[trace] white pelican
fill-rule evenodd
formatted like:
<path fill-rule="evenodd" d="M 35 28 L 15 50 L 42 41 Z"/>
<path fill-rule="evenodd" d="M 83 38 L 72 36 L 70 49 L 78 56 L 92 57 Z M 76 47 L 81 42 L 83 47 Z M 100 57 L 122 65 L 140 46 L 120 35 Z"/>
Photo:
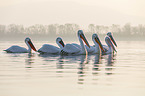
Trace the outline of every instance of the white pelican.
<path fill-rule="evenodd" d="M 112 43 L 117 47 L 117 45 L 113 37 L 111 32 L 108 32 L 107 35 L 107 37 L 109 37 Z M 106 50 L 108 50 L 109 49 L 107 45 L 103 45 L 103 49 Z M 114 45 L 113 47 L 115 48 Z"/>
<path fill-rule="evenodd" d="M 114 51 L 117 52 L 109 36 L 106 36 L 105 41 L 107 45 L 107 47 L 103 49 L 106 51 L 101 53 L 105 54 L 110 54 L 114 52 Z M 105 44 L 105 46 L 106 46 L 106 45 Z"/>
<path fill-rule="evenodd" d="M 104 51 L 103 47 L 97 34 L 93 34 L 92 37 L 92 41 L 93 41 L 95 45 L 90 47 L 90 49 L 87 45 L 86 47 L 87 51 L 89 51 L 90 54 L 95 54 L 100 53 L 100 47 L 102 52 L 103 51 Z"/>
<path fill-rule="evenodd" d="M 78 47 L 73 44 L 66 44 L 62 50 L 61 49 L 61 54 L 65 55 L 69 55 L 73 54 L 76 55 L 87 54 L 86 48 L 85 48 L 84 44 L 85 43 L 89 48 L 90 46 L 85 37 L 82 30 L 79 30 L 78 32 L 78 36 L 80 44 L 80 47 Z M 84 42 L 83 44 L 83 40 Z"/>
<path fill-rule="evenodd" d="M 50 45 L 50 44 L 45 44 L 38 50 L 39 53 L 47 53 L 47 54 L 59 54 L 61 50 L 64 47 L 64 44 L 61 38 L 59 37 L 56 39 L 56 42 L 60 48 L 57 47 L 53 45 Z M 60 48 L 61 48 L 61 49 Z"/>
<path fill-rule="evenodd" d="M 87 53 L 89 53 L 94 54 L 96 50 L 95 50 L 94 46 L 89 46 L 88 48 L 89 43 L 88 43 L 87 38 L 86 40 L 88 44 L 88 45 L 86 43 L 85 47 L 87 51 Z M 75 46 L 79 49 L 81 49 L 81 46 L 79 44 L 73 43 L 71 44 Z M 81 31 L 82 31 L 82 30 L 81 29 Z"/>
<path fill-rule="evenodd" d="M 28 47 L 28 49 L 26 49 L 26 48 L 15 45 L 12 46 L 5 50 L 3 51 L 6 51 L 8 53 L 31 53 L 31 49 L 34 49 L 32 50 L 36 51 L 36 49 L 33 44 L 30 38 L 27 37 L 25 40 L 25 42 Z"/>
<path fill-rule="evenodd" d="M 108 32 L 107 34 L 110 38 L 114 45 L 117 47 L 117 45 L 111 33 L 112 32 Z"/>

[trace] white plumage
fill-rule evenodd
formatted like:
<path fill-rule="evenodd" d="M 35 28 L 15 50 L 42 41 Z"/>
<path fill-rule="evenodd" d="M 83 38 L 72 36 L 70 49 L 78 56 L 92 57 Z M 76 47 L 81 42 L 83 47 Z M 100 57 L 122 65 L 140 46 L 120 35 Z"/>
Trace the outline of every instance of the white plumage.
<path fill-rule="evenodd" d="M 89 47 L 85 45 L 86 49 L 87 49 L 88 53 L 93 54 L 95 50 L 95 47 L 94 46 L 90 46 L 90 49 Z"/>
<path fill-rule="evenodd" d="M 26 48 L 15 45 L 12 46 L 5 50 L 3 51 L 6 51 L 8 53 L 31 53 L 31 49 L 34 49 L 32 50 L 36 51 L 36 49 L 33 44 L 30 38 L 27 37 L 25 40 L 25 42 L 28 47 L 28 49 L 26 49 Z"/>
<path fill-rule="evenodd" d="M 71 44 L 66 44 L 64 49 L 62 50 L 70 54 L 76 54 L 80 52 L 81 50 L 77 47 Z"/>
<path fill-rule="evenodd" d="M 7 49 L 3 51 L 5 51 L 9 53 L 28 53 L 28 50 L 26 48 L 15 45 L 12 46 Z"/>
<path fill-rule="evenodd" d="M 103 45 L 103 49 L 106 51 L 104 52 L 105 54 L 112 53 L 115 51 L 115 52 L 118 52 L 116 51 L 115 46 L 117 47 L 117 45 L 112 35 L 112 33 L 110 32 L 107 33 L 107 36 L 105 37 L 105 41 L 107 45 Z M 114 45 L 116 45 L 114 46 Z"/>
<path fill-rule="evenodd" d="M 114 52 L 114 51 L 117 52 L 114 46 L 111 41 L 110 37 L 106 36 L 105 39 L 105 43 L 106 41 L 107 46 L 104 45 L 105 52 L 102 54 L 110 54 Z"/>
<path fill-rule="evenodd" d="M 53 54 L 57 54 L 61 51 L 60 50 L 58 47 L 48 44 L 44 44 L 38 51 L 40 53 L 44 53 Z"/>
<path fill-rule="evenodd" d="M 90 46 L 90 49 L 86 44 L 85 47 L 88 53 L 92 53 L 94 50 L 93 46 Z M 80 49 L 81 47 L 81 46 L 75 43 L 72 43 L 72 45 L 73 45 Z"/>
<path fill-rule="evenodd" d="M 57 47 L 53 45 L 48 44 L 44 44 L 38 51 L 40 53 L 53 54 L 60 54 L 61 49 L 65 46 L 61 38 L 59 36 L 56 40 L 56 42 L 60 48 Z"/>
<path fill-rule="evenodd" d="M 89 43 L 87 41 L 83 33 L 83 31 L 81 30 L 78 31 L 78 38 L 79 38 L 80 45 L 73 43 L 72 44 L 67 44 L 63 48 L 61 48 L 62 50 L 61 50 L 61 54 L 64 54 L 64 55 L 71 55 L 71 54 L 75 54 L 75 55 L 87 54 L 86 48 L 85 48 L 84 43 L 86 43 L 87 46 L 90 47 Z M 82 40 L 84 40 L 82 41 Z M 83 42 L 84 41 L 84 42 Z"/>
<path fill-rule="evenodd" d="M 95 54 L 100 53 L 100 48 L 103 52 L 104 51 L 103 48 L 103 47 L 97 34 L 93 34 L 92 37 L 92 41 L 93 41 L 95 45 L 91 46 L 90 45 L 90 49 L 88 46 L 85 46 L 89 54 Z"/>

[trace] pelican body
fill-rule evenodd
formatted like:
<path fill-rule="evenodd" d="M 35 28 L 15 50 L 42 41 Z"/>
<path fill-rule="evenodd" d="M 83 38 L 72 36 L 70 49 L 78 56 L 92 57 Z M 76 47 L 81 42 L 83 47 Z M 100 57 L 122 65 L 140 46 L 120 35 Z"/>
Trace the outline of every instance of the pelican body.
<path fill-rule="evenodd" d="M 62 48 L 61 53 L 63 55 L 80 55 L 87 54 L 87 51 L 85 47 L 84 42 L 89 48 L 90 46 L 87 40 L 86 41 L 86 37 L 84 35 L 82 30 L 79 30 L 78 33 L 78 37 L 80 44 L 78 48 L 76 43 L 76 47 L 73 42 L 73 44 L 67 44 Z"/>
<path fill-rule="evenodd" d="M 33 44 L 30 38 L 27 37 L 25 40 L 25 42 L 28 47 L 28 49 L 26 49 L 26 48 L 15 45 L 12 46 L 5 50 L 3 51 L 6 51 L 8 53 L 31 53 L 31 49 L 34 49 L 32 50 L 36 51 L 36 49 Z"/>
<path fill-rule="evenodd" d="M 64 47 L 64 44 L 60 37 L 59 37 L 56 39 L 56 42 L 60 48 L 57 47 L 53 45 L 50 45 L 50 44 L 45 44 L 37 51 L 42 54 L 46 53 L 46 54 L 59 54 L 62 48 Z M 61 49 L 60 48 L 61 48 Z"/>

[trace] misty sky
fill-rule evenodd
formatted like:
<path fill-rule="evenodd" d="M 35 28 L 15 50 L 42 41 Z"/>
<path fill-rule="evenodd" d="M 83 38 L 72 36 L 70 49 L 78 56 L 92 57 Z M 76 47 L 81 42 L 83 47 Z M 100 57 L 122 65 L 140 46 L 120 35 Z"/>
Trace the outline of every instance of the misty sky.
<path fill-rule="evenodd" d="M 81 26 L 86 26 L 89 24 L 105 25 L 118 24 L 123 25 L 128 22 L 132 24 L 132 25 L 145 24 L 145 11 L 144 13 L 145 5 L 145 0 L 0 0 L 0 24 L 22 24 L 26 26 L 32 25 L 35 24 L 43 24 L 45 25 L 59 23 L 57 24 L 74 23 L 78 24 Z"/>

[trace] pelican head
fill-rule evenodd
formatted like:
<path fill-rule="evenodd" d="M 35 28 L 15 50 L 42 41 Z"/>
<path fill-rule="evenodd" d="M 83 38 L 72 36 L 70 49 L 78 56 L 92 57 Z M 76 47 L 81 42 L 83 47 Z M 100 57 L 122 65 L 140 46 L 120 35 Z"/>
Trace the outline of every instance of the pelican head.
<path fill-rule="evenodd" d="M 97 34 L 93 34 L 92 37 L 92 39 L 95 44 L 97 43 L 98 44 L 102 51 L 104 51 L 103 47 Z M 96 43 L 95 43 L 95 42 L 96 42 Z"/>
<path fill-rule="evenodd" d="M 65 46 L 64 42 L 63 42 L 62 38 L 58 37 L 57 36 L 56 42 L 61 49 Z"/>
<path fill-rule="evenodd" d="M 111 40 L 114 44 L 117 48 L 117 45 L 113 37 L 111 32 L 108 32 L 107 34 L 111 39 Z"/>
<path fill-rule="evenodd" d="M 25 42 L 29 48 L 28 51 L 31 52 L 31 48 L 35 51 L 37 51 L 32 42 L 30 38 L 28 36 L 25 40 Z"/>
<path fill-rule="evenodd" d="M 110 37 L 106 36 L 105 41 L 109 48 L 111 48 L 116 52 L 117 52 L 114 46 L 111 41 Z"/>
<path fill-rule="evenodd" d="M 84 34 L 82 30 L 79 30 L 78 33 L 79 38 L 81 38 L 90 49 L 90 46 L 85 36 L 84 35 Z"/>

